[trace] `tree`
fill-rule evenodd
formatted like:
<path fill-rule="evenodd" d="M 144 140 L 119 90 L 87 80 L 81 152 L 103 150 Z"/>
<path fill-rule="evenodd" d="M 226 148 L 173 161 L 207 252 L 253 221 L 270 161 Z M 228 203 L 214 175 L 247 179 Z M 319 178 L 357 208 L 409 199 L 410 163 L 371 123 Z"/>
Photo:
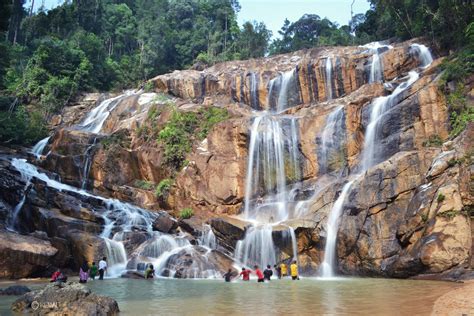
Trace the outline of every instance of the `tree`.
<path fill-rule="evenodd" d="M 234 51 L 240 54 L 240 58 L 244 59 L 262 57 L 267 53 L 269 40 L 271 40 L 272 32 L 266 28 L 266 25 L 262 22 L 258 22 L 254 21 L 252 22 L 246 22 L 243 24 L 242 29 L 236 39 L 234 45 Z"/>

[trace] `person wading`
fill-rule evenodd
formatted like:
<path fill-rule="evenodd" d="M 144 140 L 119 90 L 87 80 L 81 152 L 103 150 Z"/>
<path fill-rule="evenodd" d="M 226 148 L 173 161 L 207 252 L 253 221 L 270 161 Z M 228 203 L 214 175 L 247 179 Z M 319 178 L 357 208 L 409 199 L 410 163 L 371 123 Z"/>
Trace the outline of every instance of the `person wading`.
<path fill-rule="evenodd" d="M 255 273 L 257 276 L 257 282 L 264 282 L 264 276 L 262 272 L 257 265 L 254 266 L 255 272 Z"/>
<path fill-rule="evenodd" d="M 107 266 L 106 257 L 103 257 L 102 260 L 99 261 L 99 280 L 103 280 L 105 274 L 107 270 Z"/>
<path fill-rule="evenodd" d="M 270 281 L 271 277 L 273 274 L 273 272 L 271 268 L 271 265 L 267 265 L 267 268 L 265 269 L 263 273 L 264 275 L 264 279 Z"/>
<path fill-rule="evenodd" d="M 288 276 L 288 274 L 287 265 L 285 263 L 281 263 L 280 266 L 281 272 L 281 276 L 284 277 Z"/>
<path fill-rule="evenodd" d="M 243 267 L 241 272 L 240 275 L 241 276 L 242 276 L 243 281 L 249 281 L 249 276 L 251 272 L 251 270 L 248 270 Z"/>
<path fill-rule="evenodd" d="M 228 272 L 223 275 L 223 276 L 225 280 L 225 282 L 231 282 L 233 276 L 232 269 L 228 269 Z"/>
<path fill-rule="evenodd" d="M 299 280 L 298 268 L 296 260 L 290 265 L 290 269 L 292 280 Z"/>

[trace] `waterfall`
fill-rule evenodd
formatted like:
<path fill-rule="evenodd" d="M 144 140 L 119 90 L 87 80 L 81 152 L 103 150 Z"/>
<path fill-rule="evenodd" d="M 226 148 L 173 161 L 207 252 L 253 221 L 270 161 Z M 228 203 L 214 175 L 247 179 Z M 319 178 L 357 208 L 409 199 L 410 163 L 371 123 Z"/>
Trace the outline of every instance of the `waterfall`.
<path fill-rule="evenodd" d="M 103 101 L 96 107 L 90 111 L 84 119 L 77 127 L 77 129 L 87 132 L 94 133 L 99 133 L 101 130 L 104 123 L 110 114 L 120 102 L 124 97 L 129 96 L 134 94 L 136 92 L 128 91 L 123 94 L 116 97 L 110 98 Z"/>
<path fill-rule="evenodd" d="M 372 60 L 370 74 L 369 83 L 380 82 L 384 81 L 383 80 L 383 73 L 382 64 L 380 60 L 380 57 L 378 53 L 376 53 L 372 55 Z"/>
<path fill-rule="evenodd" d="M 391 95 L 379 97 L 372 101 L 370 117 L 369 123 L 366 129 L 363 153 L 362 154 L 362 162 L 363 170 L 367 170 L 377 162 L 377 154 L 376 150 L 377 142 L 377 134 L 381 117 L 392 107 L 398 103 L 397 96 L 407 89 L 419 78 L 419 74 L 415 71 L 410 71 L 407 80 L 402 83 L 393 91 Z"/>
<path fill-rule="evenodd" d="M 378 162 L 376 147 L 380 122 L 383 115 L 399 102 L 398 96 L 418 80 L 420 74 L 415 71 L 410 71 L 408 75 L 402 83 L 388 96 L 377 97 L 372 103 L 369 123 L 366 129 L 364 141 L 364 148 L 362 154 L 362 169 L 358 176 Z M 327 224 L 327 233 L 324 260 L 321 267 L 323 277 L 330 277 L 334 276 L 334 270 L 336 258 L 336 245 L 339 221 L 345 200 L 349 192 L 354 180 L 345 184 L 340 195 L 334 204 L 330 212 Z M 426 68 L 432 61 L 431 55 L 425 46 L 417 44 L 411 45 L 417 50 L 421 61 L 421 67 Z"/>
<path fill-rule="evenodd" d="M 390 45 L 385 45 L 378 42 L 374 42 L 361 46 L 367 48 L 372 53 L 369 79 L 369 83 L 383 82 L 383 65 L 382 61 L 380 57 L 380 50 L 385 48 L 386 49 L 391 49 L 394 47 Z"/>
<path fill-rule="evenodd" d="M 341 105 L 329 114 L 326 120 L 325 126 L 320 136 L 321 140 L 321 146 L 319 158 L 320 174 L 327 173 L 329 170 L 330 158 L 333 157 L 333 159 L 341 158 L 335 156 L 333 150 L 340 150 L 338 143 L 339 137 L 343 136 L 344 129 L 340 126 L 344 126 L 344 107 Z"/>
<path fill-rule="evenodd" d="M 280 74 L 279 76 L 269 81 L 268 86 L 268 90 L 267 103 L 269 108 L 273 110 L 277 113 L 281 112 L 292 106 L 296 105 L 299 102 L 291 94 L 292 89 L 297 89 L 296 84 L 296 69 Z"/>
<path fill-rule="evenodd" d="M 291 121 L 291 125 L 289 141 L 288 147 L 290 148 L 292 165 L 293 169 L 292 172 L 292 176 L 293 180 L 300 180 L 301 178 L 300 162 L 298 150 L 299 139 L 298 134 L 297 119 L 292 117 Z"/>
<path fill-rule="evenodd" d="M 216 249 L 217 247 L 217 240 L 215 235 L 210 225 L 204 225 L 204 229 L 201 233 L 199 240 L 199 244 L 210 249 Z"/>
<path fill-rule="evenodd" d="M 89 145 L 85 152 L 85 161 L 83 169 L 82 182 L 81 188 L 84 190 L 87 188 L 88 178 L 89 173 L 92 162 L 92 151 L 95 146 L 97 142 L 97 137 L 94 137 L 92 144 Z"/>
<path fill-rule="evenodd" d="M 293 71 L 286 72 L 282 75 L 280 81 L 281 81 L 279 95 L 278 94 L 277 111 L 278 113 L 283 111 L 289 107 L 290 106 L 289 97 L 289 86 L 295 74 L 295 70 L 291 70 Z"/>
<path fill-rule="evenodd" d="M 273 229 L 270 224 L 250 227 L 246 232 L 245 239 L 237 242 L 235 254 L 235 259 L 246 267 L 252 267 L 256 264 L 262 267 L 264 267 L 269 264 L 273 266 L 277 261 L 275 247 L 272 235 Z"/>
<path fill-rule="evenodd" d="M 333 99 L 332 82 L 332 66 L 331 57 L 327 57 L 326 59 L 325 68 L 325 76 L 326 92 L 327 100 L 329 100 Z"/>
<path fill-rule="evenodd" d="M 287 218 L 285 197 L 286 193 L 286 184 L 283 129 L 279 118 L 269 115 L 255 117 L 250 132 L 250 141 L 247 173 L 245 193 L 245 206 L 244 213 L 246 219 L 256 219 L 255 205 L 251 200 L 252 197 L 259 196 L 265 193 L 275 192 L 284 197 L 278 200 L 277 206 L 278 212 L 272 212 L 267 220 L 274 222 L 281 221 Z"/>
<path fill-rule="evenodd" d="M 425 45 L 415 43 L 411 45 L 411 48 L 417 53 L 418 57 L 420 59 L 421 65 L 419 65 L 423 68 L 427 68 L 433 61 L 432 55 L 431 54 L 429 50 Z"/>
<path fill-rule="evenodd" d="M 258 82 L 256 74 L 253 72 L 251 73 L 250 74 L 250 106 L 255 109 L 259 109 L 258 89 Z"/>
<path fill-rule="evenodd" d="M 123 245 L 121 236 L 118 232 L 115 237 L 112 239 L 107 238 L 103 238 L 106 246 L 106 255 L 108 263 L 107 276 L 110 277 L 120 277 L 123 272 L 126 268 L 127 262 L 127 254 L 124 245 Z"/>
<path fill-rule="evenodd" d="M 350 189 L 353 182 L 351 181 L 345 184 L 339 196 L 335 202 L 329 214 L 326 231 L 326 240 L 324 258 L 322 265 L 321 263 L 322 271 L 322 277 L 334 277 L 334 268 L 336 264 L 336 256 L 337 252 L 336 245 L 340 218 L 343 208 L 346 197 Z"/>
<path fill-rule="evenodd" d="M 48 143 L 48 142 L 51 137 L 50 136 L 41 140 L 36 144 L 35 144 L 31 150 L 31 151 L 36 157 L 38 159 L 40 158 L 44 150 L 44 149 Z"/>
<path fill-rule="evenodd" d="M 123 232 L 132 231 L 133 226 L 151 233 L 152 225 L 156 215 L 152 213 L 133 205 L 113 199 L 109 199 L 93 195 L 86 191 L 57 181 L 49 178 L 46 174 L 39 172 L 35 166 L 29 163 L 24 159 L 12 158 L 11 165 L 21 173 L 22 179 L 26 179 L 28 183 L 34 178 L 44 181 L 48 187 L 54 188 L 60 191 L 67 191 L 76 193 L 83 196 L 97 199 L 103 201 L 107 208 L 107 212 L 103 215 L 105 224 L 102 233 L 98 236 L 103 239 L 106 246 L 107 257 L 109 261 L 109 276 L 117 276 L 124 271 L 127 263 L 127 255 L 122 240 Z M 24 200 L 14 209 L 20 210 Z M 110 236 L 114 230 L 118 230 L 111 239 Z M 26 193 L 24 197 L 26 200 Z"/>
<path fill-rule="evenodd" d="M 296 102 L 290 96 L 291 85 L 295 84 L 295 76 L 296 70 L 294 69 L 271 80 L 268 85 L 268 103 L 270 108 L 274 109 L 273 113 L 261 112 L 254 116 L 250 128 L 247 170 L 245 185 L 244 208 L 241 219 L 252 222 L 253 226 L 248 229 L 243 240 L 238 241 L 234 255 L 236 261 L 245 266 L 252 266 L 257 264 L 262 267 L 275 264 L 280 260 L 279 251 L 273 241 L 273 226 L 289 218 L 289 212 L 288 204 L 291 198 L 287 191 L 287 184 L 301 179 L 298 127 L 297 118 L 278 114 Z M 290 228 L 290 242 L 293 248 L 293 257 L 297 258 L 296 238 L 294 231 Z"/>

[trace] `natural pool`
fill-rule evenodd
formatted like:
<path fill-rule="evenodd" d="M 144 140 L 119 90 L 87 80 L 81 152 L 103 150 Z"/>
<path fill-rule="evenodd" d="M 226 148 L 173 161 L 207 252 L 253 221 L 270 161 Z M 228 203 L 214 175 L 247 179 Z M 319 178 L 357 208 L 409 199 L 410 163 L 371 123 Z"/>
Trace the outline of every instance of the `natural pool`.
<path fill-rule="evenodd" d="M 429 315 L 435 300 L 444 293 L 459 286 L 455 283 L 431 281 L 382 279 L 354 278 L 323 280 L 312 278 L 305 278 L 298 281 L 286 280 L 273 280 L 268 283 L 258 283 L 254 280 L 249 282 L 238 281 L 229 283 L 218 280 L 188 280 L 166 279 L 144 280 L 122 279 L 112 279 L 90 282 L 86 284 L 97 293 L 110 296 L 117 300 L 123 315 L 235 315 L 265 315 L 286 314 L 309 315 Z M 9 308 L 15 297 L 0 297 L 0 315 L 11 315 Z M 20 282 L 34 289 L 43 285 L 37 282 Z M 2 288 L 12 284 L 0 283 Z"/>

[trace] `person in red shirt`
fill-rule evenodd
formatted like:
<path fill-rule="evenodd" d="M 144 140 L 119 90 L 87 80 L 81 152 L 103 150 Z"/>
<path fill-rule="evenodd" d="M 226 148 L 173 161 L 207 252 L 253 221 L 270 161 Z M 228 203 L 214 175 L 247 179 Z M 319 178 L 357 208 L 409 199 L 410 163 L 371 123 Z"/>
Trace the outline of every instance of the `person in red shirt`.
<path fill-rule="evenodd" d="M 257 265 L 254 266 L 255 272 L 255 273 L 257 276 L 258 281 L 256 282 L 264 282 L 264 276 L 262 272 Z"/>
<path fill-rule="evenodd" d="M 251 272 L 251 270 L 244 269 L 246 268 L 244 267 L 243 267 L 241 272 L 240 274 L 242 277 L 243 281 L 249 281 L 249 276 Z"/>

